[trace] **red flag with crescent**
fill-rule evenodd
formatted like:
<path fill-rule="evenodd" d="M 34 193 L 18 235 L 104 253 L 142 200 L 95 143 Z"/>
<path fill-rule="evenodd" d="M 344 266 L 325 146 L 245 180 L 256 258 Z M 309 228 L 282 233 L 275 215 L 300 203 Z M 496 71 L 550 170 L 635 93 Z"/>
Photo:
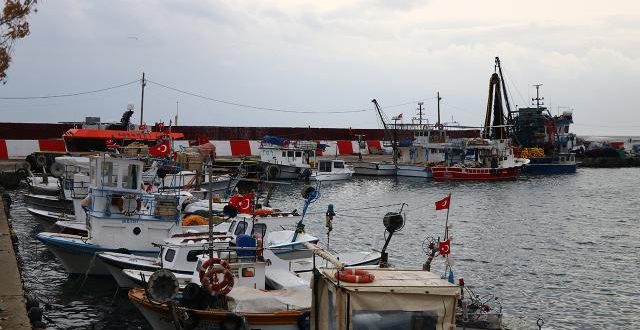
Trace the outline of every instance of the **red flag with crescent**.
<path fill-rule="evenodd" d="M 450 203 L 450 197 L 451 197 L 450 195 L 440 200 L 435 202 L 435 206 L 436 210 L 449 209 Z"/>
<path fill-rule="evenodd" d="M 170 142 L 168 141 L 163 141 L 165 142 L 160 142 L 160 143 L 153 147 L 149 148 L 149 152 L 152 156 L 157 157 L 164 157 L 168 156 L 171 152 Z"/>
<path fill-rule="evenodd" d="M 253 193 L 245 194 L 246 195 L 237 194 L 230 197 L 228 204 L 233 206 L 237 208 L 239 213 L 250 214 L 253 210 L 253 197 L 254 197 Z"/>
<path fill-rule="evenodd" d="M 444 255 L 449 255 L 450 251 L 450 240 L 447 240 L 439 242 L 438 246 L 440 255 L 446 256 Z"/>

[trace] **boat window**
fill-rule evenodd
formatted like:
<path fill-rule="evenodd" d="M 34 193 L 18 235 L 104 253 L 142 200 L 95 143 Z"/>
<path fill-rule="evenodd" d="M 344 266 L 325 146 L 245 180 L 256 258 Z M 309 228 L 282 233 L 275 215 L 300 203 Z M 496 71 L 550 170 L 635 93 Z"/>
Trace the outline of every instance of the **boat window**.
<path fill-rule="evenodd" d="M 165 254 L 165 261 L 170 262 L 172 262 L 174 259 L 176 252 L 174 249 L 168 249 Z"/>
<path fill-rule="evenodd" d="M 334 165 L 333 163 L 334 168 L 344 168 L 344 163 L 342 162 L 334 162 Z"/>
<path fill-rule="evenodd" d="M 233 220 L 229 227 L 228 231 L 229 233 L 233 232 L 234 229 L 237 223 L 237 221 L 235 220 Z"/>
<path fill-rule="evenodd" d="M 282 157 L 286 157 L 286 151 L 282 151 Z"/>
<path fill-rule="evenodd" d="M 565 126 L 564 128 L 564 132 L 567 133 L 569 133 L 569 126 Z"/>
<path fill-rule="evenodd" d="M 294 151 L 288 151 L 287 153 L 287 157 L 292 158 L 294 157 Z"/>
<path fill-rule="evenodd" d="M 122 188 L 129 189 L 137 189 L 138 183 L 138 165 L 134 164 L 130 164 L 128 167 L 127 173 L 123 177 Z"/>
<path fill-rule="evenodd" d="M 251 235 L 254 237 L 258 238 L 262 238 L 265 236 L 266 230 L 266 224 L 262 223 L 256 223 L 253 228 L 252 231 Z"/>
<path fill-rule="evenodd" d="M 236 235 L 244 234 L 246 230 L 247 226 L 247 222 L 245 221 L 240 221 L 237 226 L 234 232 L 235 236 Z"/>
<path fill-rule="evenodd" d="M 438 325 L 438 315 L 432 311 L 413 311 L 391 310 L 382 311 L 360 310 L 354 310 L 352 317 L 353 330 L 366 329 L 427 329 L 436 329 Z"/>
<path fill-rule="evenodd" d="M 199 259 L 197 257 L 206 253 L 204 250 L 192 250 L 187 253 L 187 257 L 186 258 L 187 262 L 195 262 Z"/>
<path fill-rule="evenodd" d="M 300 158 L 298 157 L 302 157 L 302 152 L 300 151 L 296 151 L 295 153 L 295 157 Z"/>
<path fill-rule="evenodd" d="M 322 172 L 331 172 L 331 162 L 327 161 L 321 161 L 319 164 L 319 171 Z"/>
<path fill-rule="evenodd" d="M 117 163 L 109 162 L 103 162 L 102 167 L 102 185 L 109 187 L 117 187 L 118 165 Z"/>

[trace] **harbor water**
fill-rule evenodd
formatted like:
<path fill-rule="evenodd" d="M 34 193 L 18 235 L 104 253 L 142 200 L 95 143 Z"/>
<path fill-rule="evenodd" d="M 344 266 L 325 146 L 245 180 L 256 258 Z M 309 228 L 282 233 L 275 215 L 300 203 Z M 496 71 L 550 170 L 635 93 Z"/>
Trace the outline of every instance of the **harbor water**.
<path fill-rule="evenodd" d="M 524 176 L 516 181 L 496 182 L 437 183 L 423 179 L 355 177 L 352 181 L 322 184 L 320 200 L 310 206 L 310 213 L 305 222 L 307 231 L 327 243 L 324 215 L 328 204 L 334 204 L 336 213 L 329 243 L 331 249 L 340 252 L 382 248 L 384 236 L 383 217 L 386 212 L 398 211 L 401 203 L 405 203 L 406 224 L 403 230 L 393 236 L 388 251 L 395 267 L 421 268 L 426 259 L 422 247 L 424 239 L 443 237 L 446 211 L 435 211 L 434 202 L 452 193 L 449 217 L 453 266 L 456 279 L 461 278 L 480 295 L 493 294 L 501 300 L 508 327 L 536 329 L 535 322 L 540 316 L 551 329 L 639 329 L 640 325 L 637 303 L 640 297 L 640 196 L 637 192 L 640 182 L 640 168 L 610 169 L 581 169 L 576 174 L 541 177 Z M 49 305 L 45 315 L 51 329 L 150 329 L 148 324 L 127 298 L 125 290 L 117 290 L 115 282 L 108 277 L 88 278 L 67 275 L 54 257 L 35 237 L 38 232 L 46 230 L 46 224 L 39 222 L 26 211 L 23 199 L 26 189 L 12 192 L 14 203 L 11 213 L 19 241 L 19 255 L 25 287 Z M 272 199 L 272 206 L 286 210 L 303 208 L 300 193 L 303 183 L 279 186 Z M 445 267 L 441 257 L 437 257 L 431 270 L 441 273 Z"/>

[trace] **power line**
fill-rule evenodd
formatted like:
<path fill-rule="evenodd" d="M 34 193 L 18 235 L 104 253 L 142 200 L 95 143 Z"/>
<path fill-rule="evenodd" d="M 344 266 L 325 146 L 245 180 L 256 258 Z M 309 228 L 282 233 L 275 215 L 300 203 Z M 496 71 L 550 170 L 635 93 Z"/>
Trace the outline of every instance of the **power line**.
<path fill-rule="evenodd" d="M 36 96 L 14 97 L 0 97 L 0 99 L 5 100 L 20 100 L 41 99 L 45 99 L 58 98 L 78 96 L 83 95 L 102 92 L 122 87 L 134 84 L 140 82 L 140 80 L 136 80 L 129 82 L 109 87 L 88 91 L 74 93 L 64 94 L 53 95 L 41 96 Z"/>
<path fill-rule="evenodd" d="M 316 114 L 328 114 L 351 113 L 355 113 L 369 111 L 372 109 L 363 109 L 340 111 L 306 111 L 290 110 L 257 106 L 249 105 L 240 103 L 217 99 L 187 91 L 176 88 L 152 81 L 147 79 L 147 82 L 164 88 L 195 97 L 211 101 L 235 106 L 252 109 L 269 111 L 289 113 Z"/>

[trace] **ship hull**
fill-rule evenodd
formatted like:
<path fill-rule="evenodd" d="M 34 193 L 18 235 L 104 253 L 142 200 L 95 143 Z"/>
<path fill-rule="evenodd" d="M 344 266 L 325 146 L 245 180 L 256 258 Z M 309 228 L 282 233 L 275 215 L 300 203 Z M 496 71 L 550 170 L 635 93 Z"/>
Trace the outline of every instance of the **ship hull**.
<path fill-rule="evenodd" d="M 522 166 L 514 166 L 516 167 L 500 168 L 472 168 L 450 167 L 435 167 L 431 168 L 433 180 L 438 181 L 491 181 L 514 180 L 519 176 L 522 170 Z"/>

